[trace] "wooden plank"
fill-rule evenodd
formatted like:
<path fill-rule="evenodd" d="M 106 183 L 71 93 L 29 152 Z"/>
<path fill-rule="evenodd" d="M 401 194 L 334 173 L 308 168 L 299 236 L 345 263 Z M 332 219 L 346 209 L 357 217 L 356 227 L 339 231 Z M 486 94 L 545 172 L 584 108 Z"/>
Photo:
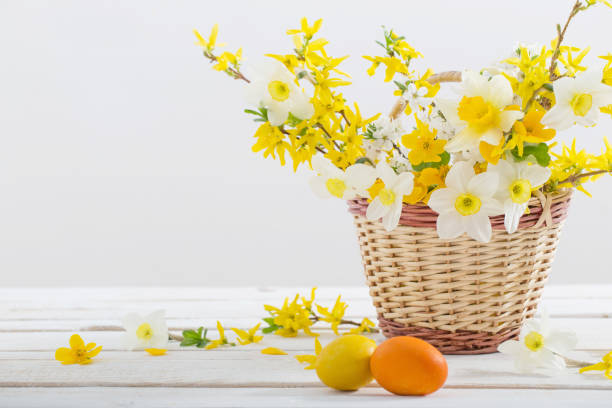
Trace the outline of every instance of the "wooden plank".
<path fill-rule="evenodd" d="M 609 323 L 609 319 L 551 319 L 551 326 L 563 329 L 570 329 L 576 332 L 579 340 L 577 348 L 583 350 L 612 350 L 612 324 Z M 65 345 L 72 331 L 36 331 L 34 332 L 0 332 L 0 351 L 42 351 L 47 350 L 51 351 L 58 347 Z M 92 341 L 104 346 L 106 350 L 121 350 L 120 339 L 121 331 L 101 331 L 97 330 L 83 331 L 76 330 L 88 341 Z M 271 346 L 285 348 L 292 350 L 308 350 L 312 348 L 313 341 L 311 337 L 303 335 L 289 339 L 274 335 L 265 335 L 263 343 Z M 315 332 L 320 333 L 320 341 L 325 344 L 337 337 L 328 329 L 322 329 L 318 328 Z M 209 336 L 213 338 L 217 335 L 214 326 L 209 326 Z M 370 335 L 379 342 L 383 339 L 383 335 Z M 232 332 L 228 332 L 228 336 L 231 340 L 235 337 Z M 321 327 L 324 323 L 320 323 L 317 327 Z M 181 332 L 174 331 L 177 335 Z"/>
<path fill-rule="evenodd" d="M 200 352 L 170 352 L 167 356 L 155 357 L 149 356 L 142 352 L 105 352 L 92 364 L 85 366 L 63 366 L 52 358 L 52 352 L 0 352 L 0 387 L 22 387 L 27 386 L 50 387 L 164 387 L 168 386 L 179 387 L 322 387 L 313 370 L 304 370 L 292 356 L 266 356 L 255 350 L 245 348 L 239 352 L 234 349 L 213 350 Z M 511 359 L 494 354 L 473 356 L 447 356 L 449 368 L 448 388 L 492 388 L 612 390 L 612 382 L 601 375 L 579 375 L 576 369 L 569 369 L 554 376 L 515 374 Z M 599 359 L 603 353 L 589 356 L 594 360 Z"/>
<path fill-rule="evenodd" d="M 123 387 L 110 389 L 101 388 L 0 388 L 0 406 L 15 408 L 29 408 L 39 406 L 50 408 L 116 408 L 130 406 L 153 408 L 179 407 L 184 408 L 200 408 L 205 406 L 224 407 L 248 406 L 255 408 L 306 408 L 327 407 L 368 408 L 383 406 L 387 407 L 442 408 L 470 407 L 475 408 L 515 408 L 518 401 L 528 402 L 527 407 L 609 407 L 609 391 L 559 390 L 456 389 L 446 388 L 426 397 L 403 397 L 391 395 L 381 388 L 365 388 L 353 393 L 344 393 L 322 388 L 149 388 Z"/>
<path fill-rule="evenodd" d="M 222 317 L 227 318 L 260 318 L 267 315 L 263 305 L 267 303 L 278 307 L 282 306 L 282 298 L 267 302 L 245 299 L 226 301 L 217 300 L 213 302 L 205 301 L 125 301 L 109 304 L 97 301 L 89 301 L 76 305 L 70 303 L 53 305 L 29 305 L 20 303 L 7 307 L 4 313 L 0 314 L 0 327 L 4 321 L 35 320 L 99 320 L 120 319 L 128 312 L 148 313 L 158 309 L 164 309 L 168 318 L 173 319 L 190 319 L 195 318 L 214 319 Z M 546 308 L 552 317 L 595 317 L 608 318 L 612 316 L 612 298 L 608 299 L 544 299 L 541 304 Z M 350 318 L 375 317 L 376 311 L 369 299 L 345 299 L 348 305 L 346 316 Z M 331 308 L 335 302 L 330 300 L 318 302 L 320 305 Z"/>
<path fill-rule="evenodd" d="M 281 301 L 285 297 L 292 297 L 297 293 L 308 296 L 311 288 L 303 287 L 273 287 L 251 288 L 195 287 L 123 287 L 101 288 L 5 288 L 0 288 L 0 305 L 29 304 L 36 305 L 71 304 L 76 306 L 91 302 L 110 302 L 135 301 L 152 302 L 237 300 L 272 301 Z M 582 299 L 612 299 L 612 284 L 601 285 L 548 285 L 544 291 L 544 298 L 549 299 L 563 298 Z M 317 289 L 317 298 L 324 300 L 334 300 L 341 293 L 345 299 L 369 299 L 369 292 L 365 282 L 363 286 L 339 287 L 321 287 Z"/>
<path fill-rule="evenodd" d="M 85 405 L 89 408 L 115 408 L 131 406 L 153 408 L 179 407 L 183 408 L 220 407 L 285 408 L 289 406 L 295 408 L 333 407 L 360 408 L 384 407 L 444 408 L 468 407 L 475 408 L 513 408 L 517 406 L 517 401 L 528 401 L 528 407 L 609 407 L 608 391 L 558 390 L 521 390 L 487 389 L 478 390 L 466 389 L 443 389 L 426 397 L 403 397 L 392 395 L 380 388 L 363 388 L 357 392 L 345 393 L 323 388 L 179 388 L 126 388 L 103 389 L 101 388 L 9 388 L 0 389 L 0 406 L 15 408 L 29 408 L 35 406 L 43 406 L 47 408 L 81 408 Z"/>

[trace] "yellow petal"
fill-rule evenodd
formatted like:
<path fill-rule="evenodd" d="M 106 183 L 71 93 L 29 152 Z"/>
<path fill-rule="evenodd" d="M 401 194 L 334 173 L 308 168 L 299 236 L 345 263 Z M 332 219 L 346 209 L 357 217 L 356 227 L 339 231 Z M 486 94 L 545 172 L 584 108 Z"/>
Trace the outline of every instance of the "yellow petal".
<path fill-rule="evenodd" d="M 146 352 L 153 356 L 160 356 L 166 354 L 167 349 L 150 348 L 145 349 Z"/>
<path fill-rule="evenodd" d="M 84 349 L 85 345 L 83 339 L 77 334 L 73 334 L 70 338 L 70 339 L 69 343 L 72 349 Z"/>
<path fill-rule="evenodd" d="M 99 354 L 102 349 L 102 346 L 98 346 L 98 347 L 88 352 L 87 353 L 88 358 L 90 358 L 94 357 Z"/>
<path fill-rule="evenodd" d="M 233 330 L 240 338 L 245 339 L 245 340 L 249 338 L 249 334 L 245 331 L 240 329 L 235 328 L 231 328 L 232 332 Z"/>
<path fill-rule="evenodd" d="M 278 348 L 273 347 L 269 347 L 261 350 L 262 355 L 263 354 L 274 355 L 286 355 L 288 354 L 284 351 Z"/>
<path fill-rule="evenodd" d="M 71 349 L 65 347 L 61 347 L 56 350 L 55 355 L 55 360 L 63 362 L 67 364 L 70 364 L 74 362 L 74 356 Z"/>
<path fill-rule="evenodd" d="M 314 369 L 317 367 L 315 366 L 316 360 L 316 356 L 310 355 L 296 355 L 295 358 L 301 363 L 308 363 L 309 365 L 303 369 Z"/>

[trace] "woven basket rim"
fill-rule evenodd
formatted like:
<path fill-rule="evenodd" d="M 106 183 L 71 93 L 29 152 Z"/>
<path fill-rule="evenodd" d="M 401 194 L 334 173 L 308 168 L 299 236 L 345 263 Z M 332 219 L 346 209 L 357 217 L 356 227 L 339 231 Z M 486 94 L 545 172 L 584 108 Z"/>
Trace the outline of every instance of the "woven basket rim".
<path fill-rule="evenodd" d="M 428 228 L 436 228 L 438 213 L 425 204 L 413 204 L 403 203 L 402 212 L 399 225 Z M 573 189 L 561 189 L 553 193 L 546 195 L 546 199 L 550 201 L 549 206 L 550 217 L 546 222 L 550 224 L 557 224 L 563 221 L 567 218 L 567 210 L 573 193 Z M 519 223 L 519 229 L 524 229 L 536 226 L 540 226 L 547 215 L 540 199 L 536 197 L 532 197 L 528 204 L 529 212 L 522 216 Z M 355 215 L 365 216 L 368 204 L 368 199 L 364 198 L 359 198 L 348 201 L 349 212 Z M 504 214 L 490 217 L 493 230 L 501 230 L 505 229 L 504 222 Z"/>

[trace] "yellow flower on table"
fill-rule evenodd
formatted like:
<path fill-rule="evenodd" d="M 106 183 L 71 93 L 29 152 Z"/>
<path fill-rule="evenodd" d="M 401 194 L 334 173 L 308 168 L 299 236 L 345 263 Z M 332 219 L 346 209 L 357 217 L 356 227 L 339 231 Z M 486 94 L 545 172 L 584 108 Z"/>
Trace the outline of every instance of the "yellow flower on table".
<path fill-rule="evenodd" d="M 328 308 L 317 305 L 317 310 L 322 316 L 320 320 L 331 323 L 331 327 L 335 334 L 339 336 L 338 330 L 338 326 L 342 323 L 345 312 L 348 306 L 346 303 L 341 301 L 341 296 L 338 297 L 330 313 Z"/>
<path fill-rule="evenodd" d="M 262 340 L 264 336 L 256 336 L 255 334 L 260 326 L 260 322 L 257 325 L 247 331 L 235 328 L 230 329 L 239 336 L 237 340 L 241 345 L 245 345 L 258 342 Z"/>
<path fill-rule="evenodd" d="M 578 372 L 583 373 L 589 371 L 604 371 L 604 374 L 607 378 L 612 380 L 612 352 L 609 352 L 603 357 L 601 362 L 585 367 L 581 368 Z"/>
<path fill-rule="evenodd" d="M 217 327 L 219 334 L 219 339 L 211 341 L 205 348 L 207 350 L 213 349 L 224 345 L 236 345 L 234 344 L 229 342 L 226 337 L 224 329 L 219 321 L 217 321 Z"/>
<path fill-rule="evenodd" d="M 365 332 L 371 332 L 372 327 L 375 327 L 375 323 L 370 320 L 371 319 L 365 318 L 364 318 L 358 327 L 353 328 L 346 333 L 344 334 L 361 334 Z"/>
<path fill-rule="evenodd" d="M 280 328 L 275 331 L 275 334 L 285 337 L 296 337 L 300 329 L 302 330 L 307 334 L 311 336 L 318 336 L 318 334 L 312 332 L 310 329 L 313 323 L 310 317 L 310 310 L 298 302 L 299 298 L 299 294 L 295 296 L 291 304 L 286 297 L 281 309 L 270 305 L 264 305 L 265 310 L 269 312 L 273 317 L 273 323 Z"/>
<path fill-rule="evenodd" d="M 308 370 L 317 368 L 316 367 L 316 360 L 322 349 L 322 347 L 318 339 L 315 339 L 315 354 L 313 355 L 296 355 L 295 358 L 301 363 L 306 363 L 310 364 L 306 367 L 304 369 Z"/>
<path fill-rule="evenodd" d="M 62 347 L 58 348 L 55 353 L 55 359 L 65 365 L 74 364 L 80 364 L 82 365 L 91 363 L 91 359 L 97 355 L 102 350 L 102 346 L 96 347 L 96 343 L 89 343 L 86 345 L 81 337 L 77 334 L 73 334 L 70 338 L 69 345 L 70 343 L 70 348 Z"/>
<path fill-rule="evenodd" d="M 165 355 L 167 351 L 167 349 L 153 348 L 146 348 L 145 351 L 149 354 L 153 356 L 158 356 Z"/>

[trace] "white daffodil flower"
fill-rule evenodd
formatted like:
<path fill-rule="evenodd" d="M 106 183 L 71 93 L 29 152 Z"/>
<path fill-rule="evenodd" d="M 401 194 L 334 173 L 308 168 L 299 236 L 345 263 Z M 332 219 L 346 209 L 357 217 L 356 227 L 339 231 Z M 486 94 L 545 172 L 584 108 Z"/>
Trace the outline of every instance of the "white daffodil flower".
<path fill-rule="evenodd" d="M 554 106 L 543 116 L 541 122 L 545 125 L 560 131 L 568 128 L 577 123 L 584 126 L 591 126 L 595 125 L 601 107 L 612 104 L 612 87 L 602 83 L 602 72 L 588 71 L 578 75 L 574 78 L 568 77 L 560 78 L 554 82 L 553 88 L 556 101 Z"/>
<path fill-rule="evenodd" d="M 312 160 L 312 167 L 319 175 L 311 177 L 310 184 L 313 191 L 321 198 L 328 198 L 332 196 L 346 200 L 352 199 L 358 196 L 367 196 L 366 190 L 376 181 L 376 170 L 371 166 L 364 164 L 355 164 L 350 166 L 344 171 L 335 166 L 328 160 L 320 156 L 314 156 Z"/>
<path fill-rule="evenodd" d="M 296 83 L 296 78 L 281 62 L 274 60 L 269 60 L 263 68 L 262 74 L 247 86 L 247 98 L 250 103 L 259 107 L 267 109 L 269 122 L 274 126 L 278 126 L 286 122 L 290 113 L 296 117 L 303 120 L 310 119 L 314 113 L 314 108 L 308 95 Z"/>
<path fill-rule="evenodd" d="M 440 238 L 445 239 L 453 239 L 465 233 L 472 238 L 481 242 L 489 242 L 492 235 L 492 227 L 489 217 L 502 214 L 504 210 L 500 202 L 494 198 L 499 182 L 497 174 L 489 172 L 482 173 L 477 175 L 469 162 L 458 162 L 453 165 L 446 178 L 446 188 L 435 190 L 428 202 L 429 207 L 439 214 L 437 221 L 437 231 Z"/>
<path fill-rule="evenodd" d="M 165 311 L 160 310 L 144 316 L 134 313 L 130 313 L 125 316 L 122 321 L 123 326 L 126 332 L 122 337 L 122 344 L 130 350 L 141 350 L 149 348 L 155 348 L 162 349 L 166 347 L 168 343 L 168 330 L 165 319 Z"/>
<path fill-rule="evenodd" d="M 496 173 L 499 177 L 499 186 L 495 197 L 503 204 L 505 217 L 504 223 L 507 233 L 513 233 L 517 230 L 521 216 L 525 213 L 530 199 L 532 191 L 543 185 L 551 177 L 551 169 L 535 164 L 530 164 L 526 162 L 517 162 L 504 160 L 500 160 L 497 165 L 489 165 L 488 172 Z"/>
<path fill-rule="evenodd" d="M 385 187 L 380 190 L 378 194 L 369 205 L 366 212 L 367 219 L 372 220 L 382 219 L 383 226 L 387 231 L 391 231 L 398 225 L 402 210 L 403 204 L 403 196 L 411 194 L 414 186 L 414 177 L 412 173 L 402 173 L 398 175 L 384 160 L 377 164 L 376 170 L 377 176 L 384 182 Z"/>
<path fill-rule="evenodd" d="M 446 119 L 456 129 L 456 135 L 446 144 L 445 149 L 449 152 L 457 152 L 467 150 L 478 150 L 481 141 L 497 146 L 503 137 L 504 132 L 509 131 L 514 123 L 523 117 L 523 113 L 511 106 L 513 102 L 513 91 L 510 82 L 503 75 L 498 75 L 488 78 L 472 71 L 465 71 L 462 76 L 461 88 L 460 93 L 462 97 L 459 101 L 439 98 L 435 104 L 441 111 Z"/>
<path fill-rule="evenodd" d="M 561 355 L 565 355 L 574 349 L 577 343 L 577 339 L 576 334 L 568 330 L 560 330 L 551 328 L 548 320 L 548 316 L 543 313 L 541 321 L 530 319 L 525 322 L 520 333 L 519 340 L 509 340 L 502 343 L 498 346 L 498 351 L 504 354 L 514 357 L 515 368 L 522 373 L 527 373 L 532 372 L 537 368 L 560 369 L 565 368 L 565 362 Z"/>

